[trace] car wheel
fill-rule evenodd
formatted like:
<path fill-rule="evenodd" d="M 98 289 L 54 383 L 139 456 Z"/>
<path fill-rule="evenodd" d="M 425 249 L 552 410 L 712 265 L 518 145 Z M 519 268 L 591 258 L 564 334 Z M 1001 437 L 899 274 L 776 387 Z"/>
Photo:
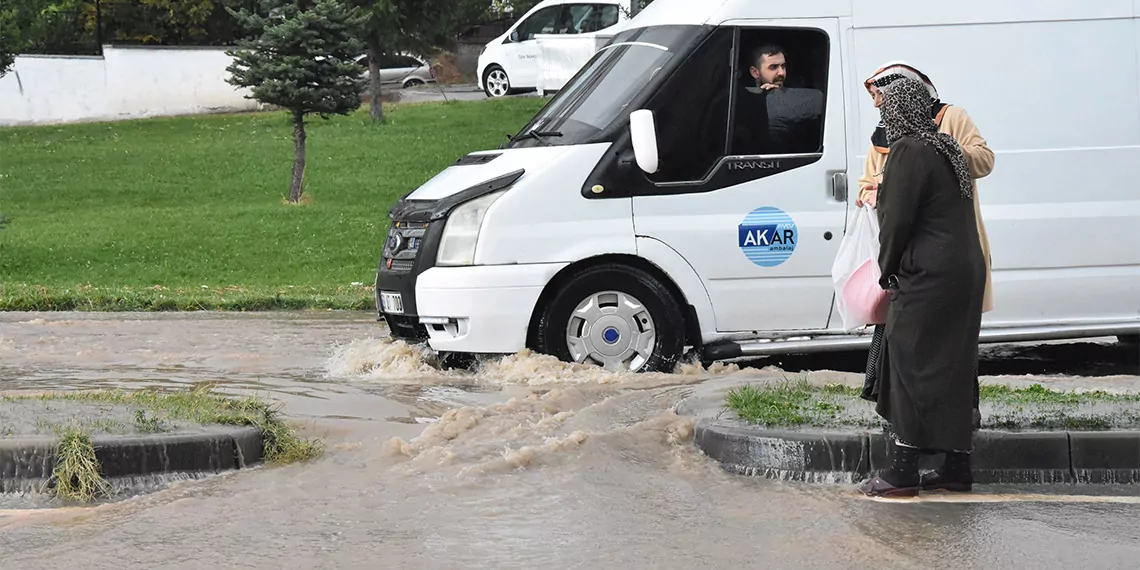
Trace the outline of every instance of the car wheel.
<path fill-rule="evenodd" d="M 507 96 L 511 91 L 511 86 L 509 78 L 505 70 L 501 67 L 497 65 L 491 65 L 487 69 L 484 74 L 483 82 L 485 94 L 490 98 L 497 98 Z"/>
<path fill-rule="evenodd" d="M 417 78 L 411 78 L 404 82 L 403 87 L 406 88 L 414 87 L 426 84 L 424 81 Z"/>
<path fill-rule="evenodd" d="M 593 363 L 612 371 L 655 372 L 672 372 L 684 349 L 684 319 L 680 305 L 667 287 L 652 275 L 640 269 L 614 264 L 607 264 L 588 268 L 575 275 L 550 299 L 536 325 L 535 348 L 540 352 L 552 355 L 566 362 Z"/>

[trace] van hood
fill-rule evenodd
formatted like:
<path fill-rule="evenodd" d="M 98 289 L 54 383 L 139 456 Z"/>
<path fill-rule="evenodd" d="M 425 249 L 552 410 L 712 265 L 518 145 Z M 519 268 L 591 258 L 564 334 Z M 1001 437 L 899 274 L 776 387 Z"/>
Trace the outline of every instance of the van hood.
<path fill-rule="evenodd" d="M 567 152 L 568 147 L 553 146 L 476 152 L 464 156 L 405 197 L 406 200 L 425 201 L 433 201 L 443 199 L 475 186 L 507 175 L 519 171 L 532 171 L 543 167 Z"/>

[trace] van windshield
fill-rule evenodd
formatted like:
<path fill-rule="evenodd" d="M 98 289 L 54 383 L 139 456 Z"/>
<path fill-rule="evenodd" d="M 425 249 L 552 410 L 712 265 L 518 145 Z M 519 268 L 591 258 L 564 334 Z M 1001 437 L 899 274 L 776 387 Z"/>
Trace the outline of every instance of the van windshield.
<path fill-rule="evenodd" d="M 506 148 L 581 144 L 591 142 L 617 120 L 626 120 L 640 94 L 655 76 L 679 54 L 689 49 L 707 30 L 700 26 L 656 26 L 625 31 L 616 35 L 611 42 L 597 52 L 565 86 L 513 139 Z"/>

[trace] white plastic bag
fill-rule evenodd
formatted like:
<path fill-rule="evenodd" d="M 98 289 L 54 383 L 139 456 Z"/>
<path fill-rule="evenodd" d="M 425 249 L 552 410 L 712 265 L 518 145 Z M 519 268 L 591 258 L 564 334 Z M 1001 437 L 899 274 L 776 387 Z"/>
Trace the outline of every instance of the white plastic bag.
<path fill-rule="evenodd" d="M 889 302 L 889 295 L 879 284 L 881 273 L 878 265 L 879 245 L 879 227 L 876 213 L 871 207 L 865 205 L 856 210 L 853 222 L 843 238 L 832 268 L 832 274 L 837 308 L 847 332 L 865 326 L 884 323 Z"/>

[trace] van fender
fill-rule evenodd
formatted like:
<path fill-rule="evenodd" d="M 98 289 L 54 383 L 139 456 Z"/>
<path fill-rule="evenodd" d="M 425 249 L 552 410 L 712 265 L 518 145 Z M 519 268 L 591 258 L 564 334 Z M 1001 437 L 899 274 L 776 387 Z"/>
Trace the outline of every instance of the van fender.
<path fill-rule="evenodd" d="M 706 341 L 716 335 L 717 330 L 714 311 L 710 296 L 705 285 L 695 270 L 687 260 L 673 248 L 658 239 L 648 237 L 636 236 L 637 255 L 661 269 L 674 283 L 681 292 L 688 304 L 692 306 L 698 322 L 696 327 L 700 332 L 702 341 Z"/>

